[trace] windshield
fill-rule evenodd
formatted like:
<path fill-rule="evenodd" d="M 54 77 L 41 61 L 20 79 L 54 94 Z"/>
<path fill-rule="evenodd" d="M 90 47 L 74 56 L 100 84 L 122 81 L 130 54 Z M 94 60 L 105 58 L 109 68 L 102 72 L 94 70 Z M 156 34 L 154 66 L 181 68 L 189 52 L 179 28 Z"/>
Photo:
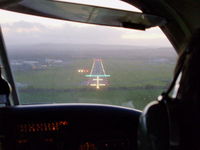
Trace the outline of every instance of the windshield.
<path fill-rule="evenodd" d="M 173 76 L 173 70 L 176 60 L 176 56 L 175 51 L 159 28 L 154 28 L 144 31 L 117 28 L 68 22 L 23 15 L 10 13 L 2 11 L 8 16 L 2 23 L 4 37 L 11 65 L 20 99 L 21 104 L 63 103 L 93 103 L 117 105 L 139 109 L 143 109 L 146 104 L 151 101 L 156 99 L 161 92 L 167 88 Z"/>

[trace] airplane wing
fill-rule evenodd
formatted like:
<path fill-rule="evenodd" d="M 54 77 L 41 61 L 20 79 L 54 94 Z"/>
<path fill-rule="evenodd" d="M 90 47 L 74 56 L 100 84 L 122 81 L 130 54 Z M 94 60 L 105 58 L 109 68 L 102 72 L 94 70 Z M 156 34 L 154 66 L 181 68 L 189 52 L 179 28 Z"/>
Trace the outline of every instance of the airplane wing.
<path fill-rule="evenodd" d="M 123 27 L 128 28 L 145 30 L 147 28 L 164 25 L 167 22 L 164 18 L 157 16 L 141 13 L 129 11 L 121 10 L 110 8 L 101 7 L 89 5 L 67 2 L 52 0 L 0 0 L 0 8 L 3 9 L 16 12 L 34 15 L 52 18 L 77 22 L 93 24 L 110 26 L 119 27 Z"/>

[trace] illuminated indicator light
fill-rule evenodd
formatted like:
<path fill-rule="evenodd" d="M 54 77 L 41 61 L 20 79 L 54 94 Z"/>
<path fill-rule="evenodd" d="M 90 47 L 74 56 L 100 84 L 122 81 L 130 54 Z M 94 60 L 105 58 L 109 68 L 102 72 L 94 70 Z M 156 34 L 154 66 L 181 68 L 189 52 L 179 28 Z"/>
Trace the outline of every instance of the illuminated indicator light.
<path fill-rule="evenodd" d="M 85 143 L 81 145 L 80 144 L 79 150 L 96 150 L 95 144 L 89 143 L 91 142 L 87 142 Z"/>
<path fill-rule="evenodd" d="M 52 127 L 52 130 L 55 131 L 57 129 L 54 127 Z"/>
<path fill-rule="evenodd" d="M 103 79 L 100 79 L 98 76 L 97 79 L 93 79 L 93 81 L 103 81 Z"/>
<path fill-rule="evenodd" d="M 98 75 L 97 78 L 92 80 L 96 81 L 96 84 L 90 84 L 90 86 L 95 86 L 97 88 L 95 89 L 100 89 L 100 86 L 107 86 L 104 84 L 102 84 L 98 81 L 103 81 L 103 79 L 100 79 Z"/>
<path fill-rule="evenodd" d="M 64 121 L 63 125 L 68 125 L 68 122 L 66 121 Z"/>
<path fill-rule="evenodd" d="M 66 121 L 57 121 L 55 122 L 41 123 L 37 123 L 33 124 L 35 123 L 26 124 L 18 125 L 17 127 L 20 133 L 21 132 L 32 132 L 47 131 L 55 131 L 59 130 L 59 127 L 62 126 L 67 126 L 69 123 Z"/>
<path fill-rule="evenodd" d="M 68 122 L 66 121 L 60 121 L 59 125 L 60 124 L 61 125 L 65 125 L 63 126 L 68 125 Z"/>
<path fill-rule="evenodd" d="M 92 75 L 85 75 L 85 77 L 110 77 L 112 75 L 94 75 L 90 74 Z"/>
<path fill-rule="evenodd" d="M 87 69 L 78 69 L 77 71 L 78 73 L 82 73 L 89 72 L 89 70 Z"/>
<path fill-rule="evenodd" d="M 104 84 L 99 84 L 99 87 L 97 84 L 90 84 L 90 86 L 95 87 L 98 89 L 100 88 L 100 86 L 107 86 Z"/>

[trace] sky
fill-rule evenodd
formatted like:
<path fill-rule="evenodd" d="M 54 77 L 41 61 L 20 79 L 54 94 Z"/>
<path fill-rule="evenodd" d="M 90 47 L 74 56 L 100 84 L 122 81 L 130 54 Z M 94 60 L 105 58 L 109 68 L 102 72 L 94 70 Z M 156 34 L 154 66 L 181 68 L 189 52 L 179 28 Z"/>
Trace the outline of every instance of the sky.
<path fill-rule="evenodd" d="M 114 27 L 110 27 L 71 22 L 67 21 L 63 21 L 52 19 L 27 15 L 0 10 L 0 24 L 1 24 L 6 44 L 11 45 L 37 44 L 48 43 L 55 43 L 57 44 L 62 43 L 77 44 L 75 43 L 84 44 L 92 44 L 125 45 L 139 46 L 154 47 L 171 47 L 171 45 L 165 36 L 162 32 L 158 27 L 149 29 L 145 31 L 141 31 L 137 30 L 129 29 Z M 87 4 L 91 4 L 96 5 L 123 9 L 137 11 L 142 12 L 136 8 L 118 0 L 94 0 L 90 1 L 86 0 L 80 0 Z M 67 0 L 73 2 L 76 0 Z"/>

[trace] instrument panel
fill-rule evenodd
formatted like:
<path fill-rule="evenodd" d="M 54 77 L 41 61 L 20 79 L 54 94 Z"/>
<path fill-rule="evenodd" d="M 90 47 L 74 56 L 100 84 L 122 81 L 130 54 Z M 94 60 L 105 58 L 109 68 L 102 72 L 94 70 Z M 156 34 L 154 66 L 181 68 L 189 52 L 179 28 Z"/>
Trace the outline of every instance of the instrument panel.
<path fill-rule="evenodd" d="M 1 149 L 10 150 L 42 150 L 46 149 L 51 150 L 121 150 L 137 149 L 137 128 L 140 112 L 135 110 L 118 107 L 101 105 L 55 105 L 47 105 L 43 106 L 29 106 L 10 108 L 4 108 L 0 109 L 0 136 L 1 136 L 0 140 L 2 147 Z"/>

